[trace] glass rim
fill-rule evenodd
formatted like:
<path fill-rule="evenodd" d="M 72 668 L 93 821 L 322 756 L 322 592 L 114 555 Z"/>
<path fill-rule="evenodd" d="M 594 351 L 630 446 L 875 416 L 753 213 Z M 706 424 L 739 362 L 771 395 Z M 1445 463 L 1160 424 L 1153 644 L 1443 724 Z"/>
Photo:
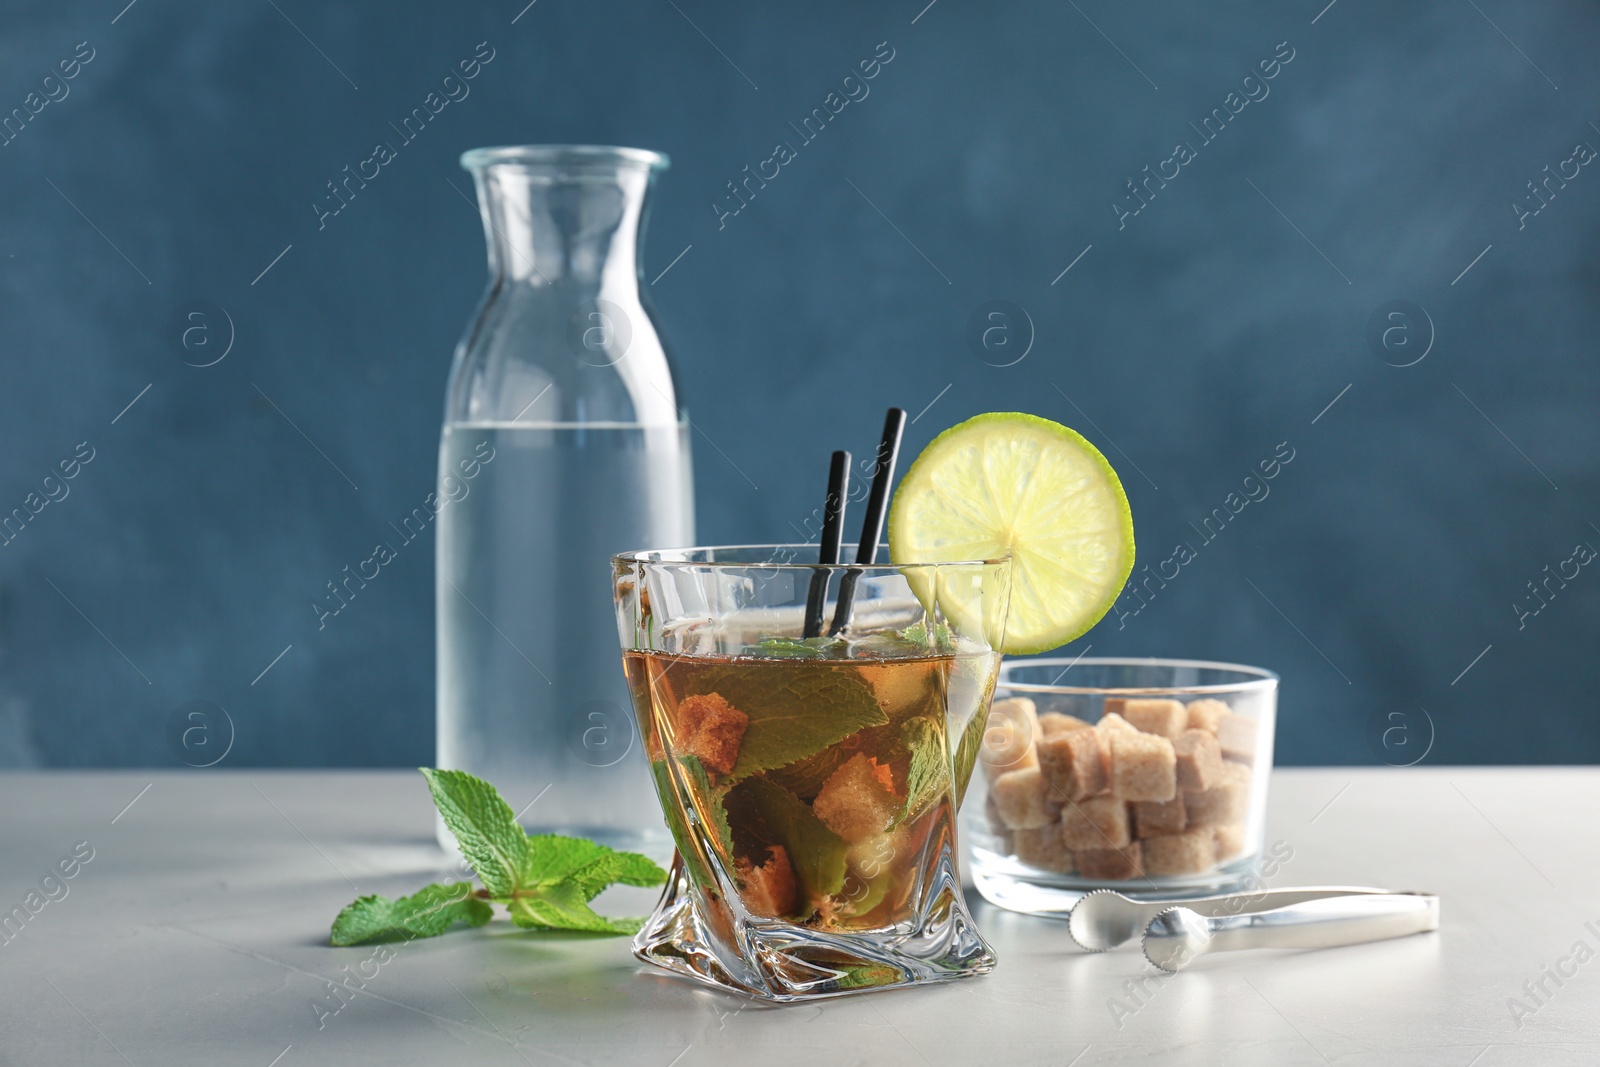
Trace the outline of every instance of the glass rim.
<path fill-rule="evenodd" d="M 641 166 L 652 171 L 668 169 L 671 160 L 666 154 L 646 149 L 617 146 L 572 144 L 542 144 L 480 147 L 468 150 L 461 155 L 460 164 L 464 170 L 474 171 L 497 164 L 519 164 L 534 167 L 577 165 L 599 166 L 608 165 Z"/>
<path fill-rule="evenodd" d="M 1069 695 L 1115 694 L 1120 695 L 1232 693 L 1276 690 L 1281 679 L 1276 673 L 1266 669 L 1242 664 L 1214 661 L 1152 657 L 1064 657 L 1058 658 L 1008 659 L 1002 662 L 996 686 L 1012 692 Z M 1064 667 L 1062 674 L 1076 666 L 1109 666 L 1206 669 L 1235 672 L 1249 676 L 1246 680 L 1224 683 L 1156 686 L 1080 686 L 1010 681 L 1008 676 L 1013 670 L 1028 667 L 1058 667 Z"/>
<path fill-rule="evenodd" d="M 757 544 L 702 546 L 669 549 L 635 550 L 614 554 L 611 558 L 612 563 L 647 566 L 682 565 L 718 570 L 771 570 L 825 572 L 847 571 L 897 573 L 909 570 L 929 570 L 958 567 L 993 567 L 1011 562 L 1012 557 L 1007 556 L 990 559 L 908 563 L 846 563 L 828 564 L 763 560 L 731 561 L 697 560 L 686 557 L 694 553 L 749 551 L 756 552 L 786 549 L 811 550 L 814 555 L 820 546 L 815 544 L 790 543 L 786 544 Z M 651 559 L 646 556 L 675 557 Z"/>

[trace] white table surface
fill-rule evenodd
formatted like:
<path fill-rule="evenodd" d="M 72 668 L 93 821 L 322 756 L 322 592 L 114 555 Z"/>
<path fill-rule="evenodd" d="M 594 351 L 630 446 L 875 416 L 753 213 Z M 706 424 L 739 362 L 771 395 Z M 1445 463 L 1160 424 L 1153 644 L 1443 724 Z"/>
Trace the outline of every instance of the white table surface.
<path fill-rule="evenodd" d="M 1097 1064 L 1589 1064 L 1600 1062 L 1600 954 L 1599 839 L 1591 822 L 1600 807 L 1600 769 L 1285 769 L 1274 774 L 1269 835 L 1294 850 L 1274 884 L 1368 884 L 1441 893 L 1442 930 L 1391 942 L 1305 953 L 1252 952 L 1213 957 L 1170 979 L 1151 981 L 1142 1007 L 1124 995 L 1124 983 L 1153 973 L 1136 948 L 1096 956 L 1075 951 L 1062 925 L 975 905 L 977 919 L 1001 960 L 994 974 L 941 987 L 874 994 L 798 1006 L 766 1007 L 653 973 L 632 959 L 627 940 L 523 933 L 503 922 L 405 946 L 335 1015 L 327 983 L 372 956 L 372 948 L 329 948 L 328 922 L 358 891 L 401 895 L 434 878 L 441 867 L 425 785 L 415 772 L 126 772 L 0 775 L 0 913 L 22 904 L 44 874 L 86 840 L 94 857 L 0 949 L 0 1064 L 268 1065 L 430 1063 L 706 1065 Z M 613 912 L 644 913 L 652 897 L 632 889 L 600 901 Z M 1545 980 L 1539 1004 L 1523 989 L 1549 966 L 1572 976 Z M 1514 1020 L 1510 997 L 1530 1009 Z"/>

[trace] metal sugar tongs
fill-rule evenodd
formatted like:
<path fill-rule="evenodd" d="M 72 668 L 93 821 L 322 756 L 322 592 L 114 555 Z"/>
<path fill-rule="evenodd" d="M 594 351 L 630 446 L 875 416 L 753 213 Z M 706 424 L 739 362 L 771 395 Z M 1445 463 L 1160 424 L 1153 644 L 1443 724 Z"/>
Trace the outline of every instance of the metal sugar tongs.
<path fill-rule="evenodd" d="M 1301 887 L 1188 899 L 1138 900 L 1108 889 L 1093 890 L 1078 901 L 1068 916 L 1068 932 L 1079 945 L 1092 952 L 1106 951 L 1125 943 L 1142 931 L 1144 954 L 1152 964 L 1171 973 L 1182 969 L 1204 953 L 1255 948 L 1321 948 L 1363 943 L 1437 930 L 1439 922 L 1439 898 L 1433 894 L 1360 887 Z"/>

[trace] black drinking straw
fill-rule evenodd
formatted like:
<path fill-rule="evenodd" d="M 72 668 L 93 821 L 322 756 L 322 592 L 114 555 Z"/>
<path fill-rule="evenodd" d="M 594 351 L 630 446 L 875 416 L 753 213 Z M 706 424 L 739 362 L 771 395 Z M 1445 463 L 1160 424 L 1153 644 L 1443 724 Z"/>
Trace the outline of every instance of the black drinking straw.
<path fill-rule="evenodd" d="M 842 525 L 848 487 L 851 454 L 847 451 L 834 451 L 832 456 L 819 552 L 819 565 L 832 566 L 839 562 L 842 540 Z M 813 571 L 809 587 L 805 621 L 804 638 L 820 637 L 830 572 L 825 570 Z"/>
<path fill-rule="evenodd" d="M 856 556 L 854 563 L 871 565 L 875 562 L 878 545 L 883 532 L 889 495 L 906 419 L 905 411 L 898 408 L 889 408 L 877 452 L 872 482 Z M 837 634 L 849 626 L 855 587 L 862 571 L 856 567 L 847 572 L 842 579 L 836 610 L 829 634 Z"/>

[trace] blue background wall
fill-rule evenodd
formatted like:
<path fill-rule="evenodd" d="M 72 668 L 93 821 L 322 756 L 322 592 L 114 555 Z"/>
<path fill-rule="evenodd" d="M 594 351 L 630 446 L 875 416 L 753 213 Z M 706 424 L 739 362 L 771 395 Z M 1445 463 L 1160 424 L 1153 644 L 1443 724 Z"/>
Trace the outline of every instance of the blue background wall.
<path fill-rule="evenodd" d="M 83 41 L 94 56 L 1 151 L 0 511 L 10 512 L 84 441 L 94 457 L 0 554 L 0 765 L 177 764 L 166 733 L 173 710 L 191 699 L 222 704 L 237 729 L 228 765 L 416 765 L 433 757 L 432 543 L 417 546 L 321 633 L 310 605 L 328 580 L 430 491 L 446 366 L 484 281 L 481 230 L 456 156 L 471 146 L 535 141 L 634 144 L 670 152 L 646 247 L 652 290 L 695 421 L 701 540 L 790 539 L 820 498 L 828 449 L 868 452 L 886 404 L 918 413 L 907 448 L 984 409 L 1026 409 L 1079 427 L 1120 469 L 1135 509 L 1142 562 L 1158 562 L 1186 541 L 1197 555 L 1135 615 L 1133 599 L 1069 652 L 1188 655 L 1267 664 L 1284 675 L 1278 758 L 1285 763 L 1414 761 L 1497 762 L 1595 760 L 1599 578 L 1586 566 L 1536 615 L 1526 585 L 1599 538 L 1595 338 L 1600 322 L 1600 166 L 1586 165 L 1534 216 L 1526 184 L 1600 139 L 1600 8 L 1592 3 L 1106 3 L 582 3 L 355 3 L 78 0 L 8 5 L 0 35 L 0 112 L 21 106 Z M 494 53 L 478 79 L 321 231 L 312 204 L 483 41 Z M 720 224 L 713 204 L 884 41 L 894 60 L 747 208 Z M 182 347 L 177 319 L 199 299 L 226 309 L 235 344 L 216 366 Z M 1208 544 L 1195 527 L 1285 441 L 1294 459 Z M 1192 129 L 1261 61 L 1292 50 L 1292 57 L 1209 145 Z M 1031 350 L 1021 320 L 1005 353 L 970 343 L 969 320 L 990 300 L 1011 300 L 1031 318 Z M 1169 157 L 1180 140 L 1197 153 L 1139 214 L 1117 221 L 1126 181 Z M 1374 315 L 1397 299 L 1414 304 L 1384 345 L 1368 336 Z"/>

